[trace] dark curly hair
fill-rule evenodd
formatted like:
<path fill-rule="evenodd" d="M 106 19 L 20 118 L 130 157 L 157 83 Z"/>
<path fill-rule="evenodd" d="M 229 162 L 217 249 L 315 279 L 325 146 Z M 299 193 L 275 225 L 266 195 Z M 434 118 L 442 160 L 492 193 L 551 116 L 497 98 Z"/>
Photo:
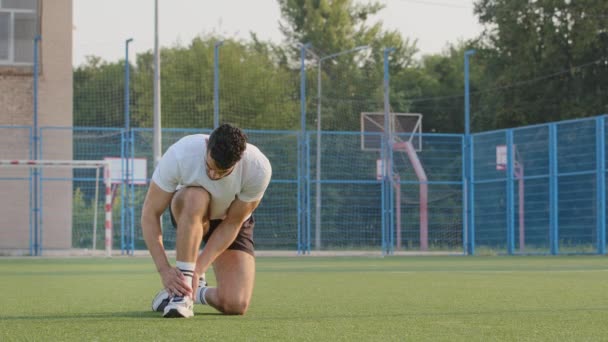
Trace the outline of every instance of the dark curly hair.
<path fill-rule="evenodd" d="M 215 129 L 211 134 L 208 142 L 207 149 L 217 166 L 223 169 L 228 169 L 237 163 L 241 158 L 246 148 L 247 140 L 246 134 L 239 128 L 230 124 L 224 123 Z"/>

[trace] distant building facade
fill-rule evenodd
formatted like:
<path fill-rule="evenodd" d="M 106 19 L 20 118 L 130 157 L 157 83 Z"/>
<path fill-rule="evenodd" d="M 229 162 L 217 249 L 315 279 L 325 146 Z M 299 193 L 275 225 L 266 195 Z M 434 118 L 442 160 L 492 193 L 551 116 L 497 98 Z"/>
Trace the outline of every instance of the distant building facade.
<path fill-rule="evenodd" d="M 0 159 L 29 159 L 34 157 L 32 148 L 35 105 L 37 103 L 38 126 L 72 126 L 73 118 L 72 52 L 73 6 L 72 0 L 0 0 Z M 0 168 L 0 187 L 2 194 L 0 198 L 0 251 L 28 251 L 32 236 L 30 221 L 31 193 L 30 170 Z M 40 195 L 44 199 L 42 208 L 44 229 L 40 238 L 45 249 L 62 249 L 71 247 L 72 193 L 72 182 L 44 182 Z M 73 160 L 71 134 L 43 134 L 39 135 L 40 143 L 39 159 Z M 34 99 L 34 38 L 40 36 L 38 72 L 38 94 L 36 103 Z M 70 175 L 72 171 L 43 170 L 45 176 Z"/>

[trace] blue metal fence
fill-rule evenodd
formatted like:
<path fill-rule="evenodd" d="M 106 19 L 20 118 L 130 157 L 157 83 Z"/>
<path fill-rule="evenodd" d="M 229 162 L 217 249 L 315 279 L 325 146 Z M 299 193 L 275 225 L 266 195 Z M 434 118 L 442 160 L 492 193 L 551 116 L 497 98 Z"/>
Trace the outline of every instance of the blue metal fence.
<path fill-rule="evenodd" d="M 306 148 L 302 158 L 300 146 L 310 146 L 316 139 L 316 132 L 307 132 L 304 142 L 300 131 L 268 131 L 246 130 L 251 141 L 267 155 L 273 166 L 273 177 L 266 195 L 256 213 L 256 244 L 259 249 L 311 251 L 316 250 L 382 250 L 388 246 L 390 251 L 446 251 L 466 254 L 467 241 L 476 253 L 527 254 L 606 253 L 606 183 L 608 162 L 606 158 L 607 123 L 604 116 L 473 134 L 471 138 L 472 169 L 470 186 L 474 206 L 467 209 L 465 191 L 465 136 L 457 134 L 422 134 L 422 147 L 415 153 L 424 173 L 424 180 L 414 164 L 413 156 L 396 147 L 392 152 L 393 186 L 394 195 L 390 202 L 382 201 L 383 181 L 376 162 L 381 158 L 380 151 L 361 151 L 361 132 L 322 132 L 321 165 L 316 165 L 316 148 Z M 39 135 L 41 159 L 54 159 L 54 151 L 71 147 L 74 160 L 98 160 L 107 157 L 132 157 L 148 159 L 147 177 L 153 173 L 152 129 L 133 128 L 129 136 L 123 129 L 84 127 L 41 127 Z M 88 247 L 93 239 L 89 222 L 95 195 L 95 171 L 84 169 L 58 174 L 45 171 L 40 174 L 40 191 L 54 183 L 71 187 L 73 195 L 72 232 L 73 247 Z M 114 249 L 145 249 L 138 222 L 147 187 L 131 185 L 130 204 L 120 195 L 126 188 L 114 187 Z M 31 127 L 4 127 L 0 128 L 0 137 L 7 139 L 1 152 L 3 159 L 31 159 Z M 194 129 L 164 129 L 163 134 L 163 150 L 185 135 L 210 131 Z M 316 168 L 320 166 L 320 225 L 315 224 L 316 178 Z M 24 174 L 17 178 L 2 170 L 0 182 L 7 185 L 17 179 L 31 185 L 33 174 Z M 390 205 L 394 216 L 390 230 L 383 230 L 383 214 Z M 167 227 L 163 232 L 167 247 L 173 248 L 175 231 Z M 132 134 L 132 151 L 124 150 L 124 141 Z M 467 227 L 466 213 L 472 214 L 474 227 Z M 96 246 L 103 246 L 103 234 L 97 234 Z M 306 225 L 300 225 L 299 215 L 307 215 Z M 98 205 L 103 205 L 103 194 L 98 194 Z M 297 191 L 306 188 L 303 201 Z M 171 227 L 166 214 L 163 226 Z M 10 142 L 27 148 L 11 148 Z M 47 196 L 42 196 L 42 201 L 53 201 Z M 300 175 L 299 165 L 306 166 Z M 104 227 L 100 216 L 99 227 Z"/>
<path fill-rule="evenodd" d="M 606 182 L 605 155 L 605 116 L 573 120 L 506 130 L 480 133 L 473 135 L 473 189 L 475 200 L 473 208 L 475 220 L 475 246 L 509 254 L 524 253 L 528 254 L 605 253 L 606 239 L 605 212 Z M 507 162 L 503 166 L 497 163 L 498 146 L 503 146 Z"/>
<path fill-rule="evenodd" d="M 376 161 L 379 157 L 378 153 L 361 151 L 361 137 L 359 132 L 322 132 L 321 160 L 320 197 L 316 192 L 316 180 L 311 175 L 316 174 L 317 167 L 316 162 L 316 149 L 310 149 L 309 160 L 313 161 L 307 171 L 310 207 L 315 207 L 317 198 L 321 200 L 320 225 L 312 224 L 316 221 L 315 212 L 308 210 L 309 216 L 307 229 L 310 235 L 310 240 L 309 248 L 316 250 L 381 249 L 382 240 L 381 219 L 382 215 L 381 194 L 381 181 L 376 178 Z M 308 145 L 316 139 L 316 132 L 312 132 L 307 135 Z"/>

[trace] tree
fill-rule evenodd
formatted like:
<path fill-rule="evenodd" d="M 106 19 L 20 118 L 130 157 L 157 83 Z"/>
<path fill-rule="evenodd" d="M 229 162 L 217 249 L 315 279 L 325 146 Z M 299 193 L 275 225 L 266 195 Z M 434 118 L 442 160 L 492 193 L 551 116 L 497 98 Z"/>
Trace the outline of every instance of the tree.
<path fill-rule="evenodd" d="M 295 47 L 302 43 L 310 43 L 316 57 L 311 54 L 307 56 L 313 63 L 318 62 L 318 58 L 349 50 L 358 46 L 367 45 L 371 47 L 370 52 L 344 55 L 335 59 L 335 63 L 323 63 L 323 88 L 322 99 L 323 105 L 323 130 L 359 130 L 359 113 L 365 111 L 383 111 L 383 52 L 385 48 L 395 48 L 390 57 L 390 76 L 396 75 L 412 64 L 412 57 L 416 51 L 415 44 L 403 39 L 396 31 L 384 31 L 380 22 L 368 25 L 368 19 L 384 7 L 378 3 L 359 4 L 351 0 L 279 0 L 283 20 L 280 24 L 280 28 L 290 46 Z M 405 94 L 401 89 L 391 89 L 391 101 L 398 109 Z M 314 108 L 319 100 L 310 96 L 308 104 L 309 108 Z M 293 48 L 291 57 L 295 60 L 299 60 L 299 48 Z M 310 79 L 317 77 L 316 72 L 310 72 Z M 315 120 L 309 120 L 308 124 L 312 126 Z"/>
<path fill-rule="evenodd" d="M 298 75 L 285 67 L 274 52 L 274 46 L 255 39 L 252 43 L 227 38 L 220 47 L 219 58 L 220 85 L 219 92 L 219 111 L 220 121 L 232 122 L 244 128 L 255 129 L 291 129 L 296 127 L 299 102 L 296 97 Z M 163 127 L 186 128 L 212 128 L 214 112 L 214 45 L 223 39 L 217 37 L 196 37 L 188 47 L 178 46 L 162 49 L 161 54 L 162 66 L 161 71 L 162 107 Z M 151 52 L 138 55 L 135 75 L 133 116 L 138 126 L 152 127 L 152 92 L 153 62 Z"/>
<path fill-rule="evenodd" d="M 608 2 L 600 1 L 539 0 L 535 1 L 511 0 L 479 0 L 474 9 L 485 29 L 480 40 L 480 50 L 477 55 L 483 60 L 487 67 L 483 88 L 485 93 L 480 96 L 478 105 L 482 112 L 477 112 L 488 125 L 480 128 L 487 129 L 524 125 L 600 114 L 608 110 L 608 101 L 605 96 L 608 85 L 608 70 L 605 63 L 608 50 L 608 32 L 605 18 L 608 13 Z"/>
<path fill-rule="evenodd" d="M 419 62 L 412 68 L 407 69 L 402 76 L 394 79 L 395 86 L 400 89 L 407 89 L 407 99 L 404 105 L 407 111 L 423 114 L 423 127 L 426 132 L 449 133 L 464 133 L 464 102 L 463 81 L 464 77 L 463 66 L 464 51 L 470 48 L 462 42 L 457 45 L 451 45 L 442 53 L 423 56 Z M 480 68 L 476 63 L 476 74 Z"/>
<path fill-rule="evenodd" d="M 124 62 L 107 63 L 98 57 L 88 57 L 85 63 L 74 70 L 73 79 L 74 98 L 73 109 L 74 113 L 73 126 L 79 126 L 102 127 L 124 127 Z"/>
<path fill-rule="evenodd" d="M 289 44 L 294 46 L 300 43 L 312 43 L 316 50 L 327 54 L 339 51 L 363 44 L 363 39 L 370 30 L 365 24 L 367 19 L 381 10 L 383 6 L 376 2 L 365 5 L 356 4 L 351 0 L 278 0 L 283 20 L 280 24 L 280 29 Z"/>

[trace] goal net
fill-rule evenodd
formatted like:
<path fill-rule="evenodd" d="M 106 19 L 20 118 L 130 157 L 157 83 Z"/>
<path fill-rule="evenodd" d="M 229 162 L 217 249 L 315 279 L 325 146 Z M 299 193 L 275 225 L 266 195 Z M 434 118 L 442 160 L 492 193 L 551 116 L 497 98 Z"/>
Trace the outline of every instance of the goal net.
<path fill-rule="evenodd" d="M 67 251 L 78 249 L 95 251 L 103 245 L 106 256 L 111 256 L 112 248 L 112 194 L 110 174 L 110 161 L 106 160 L 0 160 L 0 178 L 3 184 L 4 206 L 0 207 L 0 250 L 10 254 L 23 254 L 36 255 L 49 254 L 55 251 Z M 104 244 L 98 244 L 97 239 L 103 236 Z M 83 173 L 75 171 L 87 169 L 91 172 Z M 99 233 L 101 226 L 105 230 L 103 235 Z"/>

